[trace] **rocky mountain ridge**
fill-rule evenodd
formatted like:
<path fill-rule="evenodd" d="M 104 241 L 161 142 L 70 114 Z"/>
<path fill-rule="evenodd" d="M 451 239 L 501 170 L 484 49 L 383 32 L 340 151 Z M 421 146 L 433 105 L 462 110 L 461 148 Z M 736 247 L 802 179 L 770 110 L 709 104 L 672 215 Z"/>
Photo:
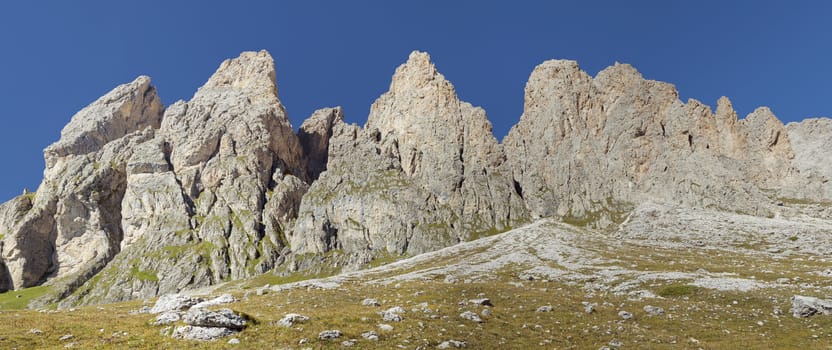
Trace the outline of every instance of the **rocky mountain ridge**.
<path fill-rule="evenodd" d="M 274 63 L 268 52 L 247 52 L 224 62 L 190 101 L 178 101 L 165 109 L 146 76 L 118 87 L 72 117 L 58 141 L 44 151 L 47 165 L 40 188 L 0 205 L 0 291 L 45 285 L 50 290 L 37 304 L 58 301 L 67 306 L 150 297 L 266 273 L 290 274 L 299 270 L 355 269 L 377 258 L 424 253 L 508 229 L 535 218 L 552 217 L 575 224 L 606 227 L 619 222 L 641 202 L 654 201 L 765 216 L 778 216 L 783 200 L 832 201 L 832 169 L 823 148 L 832 126 L 825 118 L 785 126 L 765 107 L 740 120 L 726 97 L 719 100 L 716 113 L 694 99 L 682 104 L 673 85 L 647 80 L 629 65 L 615 65 L 590 78 L 574 61 L 547 61 L 534 69 L 527 85 L 523 116 L 502 143 L 496 142 L 484 110 L 459 100 L 452 84 L 440 74 L 426 53 L 415 52 L 395 71 L 389 90 L 375 101 L 365 127 L 346 124 L 340 107 L 318 110 L 295 133 L 278 96 Z"/>

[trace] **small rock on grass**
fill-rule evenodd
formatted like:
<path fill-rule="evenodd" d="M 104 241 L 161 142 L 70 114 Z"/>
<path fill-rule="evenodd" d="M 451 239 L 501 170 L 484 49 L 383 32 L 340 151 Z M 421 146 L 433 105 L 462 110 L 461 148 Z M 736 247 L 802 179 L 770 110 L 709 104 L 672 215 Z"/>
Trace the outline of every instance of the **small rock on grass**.
<path fill-rule="evenodd" d="M 584 302 L 581 303 L 584 305 L 584 309 L 585 313 L 590 314 L 594 312 L 595 311 L 595 307 L 597 307 L 597 303 L 592 303 L 584 301 Z"/>
<path fill-rule="evenodd" d="M 384 331 L 388 332 L 393 330 L 394 328 L 393 326 L 386 324 L 379 324 L 378 326 L 381 331 Z"/>
<path fill-rule="evenodd" d="M 633 318 L 633 317 L 632 313 L 625 311 L 620 311 L 618 314 L 619 317 L 625 320 L 629 320 Z"/>
<path fill-rule="evenodd" d="M 172 310 L 184 311 L 197 304 L 203 301 L 203 299 L 179 294 L 168 294 L 160 297 L 154 306 L 149 311 L 149 313 L 159 313 Z"/>
<path fill-rule="evenodd" d="M 377 299 L 371 298 L 367 298 L 363 300 L 362 300 L 361 304 L 364 306 L 381 306 L 381 305 Z"/>
<path fill-rule="evenodd" d="M 545 305 L 547 306 L 541 306 L 537 308 L 536 312 L 549 312 L 553 311 L 553 307 L 549 305 Z"/>
<path fill-rule="evenodd" d="M 152 323 L 154 325 L 166 325 L 180 320 L 181 316 L 180 312 L 175 310 L 168 310 L 160 313 Z"/>
<path fill-rule="evenodd" d="M 477 314 L 470 311 L 466 311 L 458 315 L 462 318 L 471 321 L 479 323 L 482 323 L 483 321 Z"/>
<path fill-rule="evenodd" d="M 193 326 L 187 325 L 189 326 L 181 326 L 175 328 L 171 336 L 174 338 L 189 340 L 210 341 L 236 333 L 235 331 L 228 328 L 220 327 L 213 327 Z"/>
<path fill-rule="evenodd" d="M 648 305 L 643 308 L 646 313 L 651 316 L 660 316 L 665 314 L 665 310 L 663 308 L 655 306 Z"/>
<path fill-rule="evenodd" d="M 790 309 L 794 317 L 802 318 L 813 316 L 819 314 L 828 315 L 832 315 L 832 300 L 827 300 L 806 296 L 795 295 L 791 298 L 792 306 Z"/>
<path fill-rule="evenodd" d="M 441 343 L 436 348 L 440 349 L 463 348 L 467 346 L 466 342 L 454 340 L 449 340 Z"/>
<path fill-rule="evenodd" d="M 473 299 L 469 300 L 469 302 L 475 305 L 488 306 L 494 306 L 490 299 L 486 298 L 480 298 L 478 299 Z"/>
<path fill-rule="evenodd" d="M 369 331 L 361 334 L 362 338 L 372 341 L 378 341 L 379 339 L 378 333 L 374 331 Z"/>
<path fill-rule="evenodd" d="M 299 314 L 291 313 L 287 314 L 277 322 L 278 325 L 289 328 L 293 327 L 297 323 L 303 323 L 310 320 L 310 318 L 306 316 Z"/>
<path fill-rule="evenodd" d="M 183 319 L 185 323 L 192 326 L 207 327 L 220 327 L 235 330 L 241 330 L 246 327 L 246 320 L 242 317 L 236 314 L 230 309 L 222 309 L 215 311 L 199 308 L 192 308 L 184 315 Z"/>
<path fill-rule="evenodd" d="M 240 344 L 240 340 L 237 338 L 233 338 L 228 341 L 228 344 L 232 345 L 236 345 Z"/>
<path fill-rule="evenodd" d="M 339 338 L 344 334 L 339 330 L 327 330 L 319 333 L 318 338 L 321 340 L 330 340 Z"/>
<path fill-rule="evenodd" d="M 191 308 L 202 308 L 219 305 L 224 304 L 232 303 L 238 301 L 230 294 L 224 294 L 210 300 L 200 302 L 192 306 Z"/>

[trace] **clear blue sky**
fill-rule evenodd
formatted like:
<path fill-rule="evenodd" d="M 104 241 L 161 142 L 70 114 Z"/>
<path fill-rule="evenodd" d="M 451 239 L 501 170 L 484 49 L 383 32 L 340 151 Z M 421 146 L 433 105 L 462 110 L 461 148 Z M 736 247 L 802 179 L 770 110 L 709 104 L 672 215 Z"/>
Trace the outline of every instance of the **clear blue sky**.
<path fill-rule="evenodd" d="M 266 49 L 276 58 L 279 92 L 295 128 L 316 108 L 343 105 L 348 120 L 363 124 L 374 99 L 388 88 L 392 73 L 414 48 L 429 52 L 442 73 L 454 84 L 462 99 L 485 108 L 500 140 L 521 115 L 524 84 L 534 66 L 551 57 L 574 59 L 592 75 L 616 61 L 632 64 L 648 78 L 675 83 L 683 99 L 694 98 L 711 105 L 722 95 L 729 96 L 742 117 L 760 105 L 769 106 L 784 122 L 832 114 L 832 1 L 464 1 L 104 1 L 61 1 L 8 1 L 0 5 L 0 99 L 2 122 L 0 129 L 0 201 L 21 193 L 23 187 L 36 188 L 43 174 L 42 149 L 59 138 L 59 132 L 73 114 L 109 90 L 142 74 L 151 76 L 165 104 L 190 97 L 225 58 L 238 56 L 240 51 Z"/>

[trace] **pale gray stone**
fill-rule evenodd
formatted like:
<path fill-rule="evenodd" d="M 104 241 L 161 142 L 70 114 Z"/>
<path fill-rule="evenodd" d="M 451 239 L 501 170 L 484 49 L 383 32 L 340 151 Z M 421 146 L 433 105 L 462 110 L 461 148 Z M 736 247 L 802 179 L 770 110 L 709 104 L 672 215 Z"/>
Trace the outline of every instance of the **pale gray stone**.
<path fill-rule="evenodd" d="M 461 318 L 474 322 L 478 323 L 482 323 L 483 321 L 476 313 L 469 311 L 465 311 L 459 315 Z"/>
<path fill-rule="evenodd" d="M 277 323 L 278 325 L 289 328 L 293 327 L 295 324 L 302 323 L 309 321 L 310 317 L 299 314 L 291 313 L 283 316 Z"/>
<path fill-rule="evenodd" d="M 224 294 L 219 296 L 196 304 L 191 307 L 194 308 L 204 308 L 219 305 L 233 303 L 237 301 L 231 294 Z"/>
<path fill-rule="evenodd" d="M 553 307 L 549 305 L 544 305 L 546 306 L 541 306 L 536 309 L 536 312 L 549 312 L 553 311 Z"/>
<path fill-rule="evenodd" d="M 228 336 L 236 333 L 235 331 L 227 328 L 217 327 L 211 327 L 193 326 L 187 325 L 189 326 L 180 326 L 175 328 L 171 336 L 174 338 L 189 340 L 208 341 L 216 340 L 216 339 Z"/>
<path fill-rule="evenodd" d="M 653 316 L 661 316 L 665 314 L 665 310 L 663 308 L 655 306 L 647 305 L 646 307 L 645 305 L 643 309 L 648 315 Z"/>
<path fill-rule="evenodd" d="M 792 305 L 790 309 L 794 317 L 799 318 L 804 317 L 808 317 L 816 315 L 832 315 L 832 300 L 818 299 L 820 298 L 806 296 L 794 295 L 791 299 Z"/>
<path fill-rule="evenodd" d="M 184 311 L 203 301 L 201 298 L 180 294 L 167 294 L 161 296 L 149 311 L 149 313 L 153 313 L 155 314 L 170 311 Z"/>
<path fill-rule="evenodd" d="M 363 300 L 362 300 L 361 304 L 364 306 L 381 306 L 381 305 L 377 299 L 371 298 L 367 298 Z"/>
<path fill-rule="evenodd" d="M 467 343 L 462 341 L 452 340 L 446 340 L 448 341 L 444 341 L 438 345 L 437 345 L 436 349 L 442 349 L 461 348 L 465 348 L 467 345 Z"/>
<path fill-rule="evenodd" d="M 222 309 L 215 311 L 213 311 L 201 308 L 191 308 L 183 317 L 183 321 L 187 324 L 192 326 L 209 327 L 217 327 L 226 328 L 234 330 L 241 330 L 246 327 L 246 320 L 232 311 L 231 309 Z"/>
<path fill-rule="evenodd" d="M 152 323 L 154 325 L 165 325 L 173 323 L 178 321 L 181 319 L 181 315 L 180 311 L 174 310 L 168 310 L 170 311 L 165 311 L 159 314 Z"/>
<path fill-rule="evenodd" d="M 341 331 L 339 330 L 327 330 L 319 333 L 318 338 L 318 339 L 323 340 L 331 340 L 339 338 L 343 335 Z"/>
<path fill-rule="evenodd" d="M 362 338 L 372 341 L 377 341 L 379 340 L 379 336 L 377 332 L 373 331 L 369 331 L 361 334 Z"/>

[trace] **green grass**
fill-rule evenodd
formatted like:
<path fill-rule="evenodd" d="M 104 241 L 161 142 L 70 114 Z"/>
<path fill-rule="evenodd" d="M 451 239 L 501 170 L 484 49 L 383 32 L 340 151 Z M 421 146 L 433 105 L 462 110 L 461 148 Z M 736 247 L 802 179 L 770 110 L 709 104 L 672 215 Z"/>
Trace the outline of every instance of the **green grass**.
<path fill-rule="evenodd" d="M 138 280 L 143 281 L 160 281 L 155 271 L 144 270 L 140 270 L 138 266 L 134 265 L 131 270 L 130 276 Z"/>
<path fill-rule="evenodd" d="M 675 297 L 681 297 L 694 295 L 700 288 L 692 285 L 684 284 L 670 284 L 661 287 L 656 290 L 656 294 L 662 297 L 668 298 Z"/>
<path fill-rule="evenodd" d="M 444 283 L 441 279 L 404 281 L 391 285 L 367 284 L 362 281 L 346 282 L 336 289 L 295 289 L 244 298 L 240 289 L 232 291 L 241 301 L 226 306 L 254 320 L 245 331 L 234 336 L 242 342 L 234 348 L 223 340 L 212 342 L 191 342 L 172 339 L 158 333 L 163 328 L 148 324 L 153 315 L 128 313 L 143 306 L 141 301 L 129 302 L 44 313 L 28 310 L 0 311 L 0 322 L 8 326 L 0 328 L 3 347 L 61 349 L 67 344 L 57 339 L 64 334 L 74 334 L 75 348 L 112 349 L 132 348 L 143 349 L 191 348 L 200 349 L 254 348 L 296 348 L 300 339 L 307 339 L 307 347 L 315 349 L 340 349 L 342 339 L 356 339 L 358 349 L 392 349 L 400 345 L 410 348 L 434 348 L 443 341 L 451 339 L 465 341 L 469 349 L 598 349 L 615 339 L 624 343 L 625 348 L 642 349 L 695 348 L 718 349 L 823 349 L 832 344 L 832 317 L 797 319 L 787 315 L 775 316 L 770 312 L 773 306 L 788 310 L 788 292 L 733 293 L 702 290 L 690 295 L 688 301 L 676 298 L 628 300 L 626 296 L 605 293 L 589 296 L 578 286 L 538 280 L 517 282 L 515 270 L 495 271 L 494 279 L 452 284 Z M 484 322 L 479 324 L 460 319 L 459 314 L 464 311 L 482 312 L 484 307 L 459 303 L 480 296 L 488 297 L 494 305 L 489 316 L 483 316 Z M 403 321 L 390 323 L 395 329 L 390 332 L 379 331 L 378 325 L 381 321 L 378 310 L 400 305 L 407 310 Z M 274 323 L 287 313 L 298 313 L 311 317 L 310 321 L 292 329 L 279 327 Z M 319 341 L 316 334 L 329 329 L 342 330 L 344 337 L 336 341 Z M 641 311 L 646 304 L 666 309 L 667 316 L 652 317 Z M 380 300 L 383 307 L 365 307 L 359 302 L 368 296 Z M 373 342 L 362 339 L 360 334 L 370 330 L 378 332 L 381 340 Z M 255 285 L 262 282 L 281 283 L 290 280 L 264 276 L 250 282 Z M 583 301 L 599 304 L 591 315 L 583 311 Z M 617 313 L 622 310 L 634 313 L 634 319 L 623 322 Z M 410 310 L 420 303 L 427 303 L 430 313 Z M 536 308 L 543 305 L 553 305 L 553 312 L 535 312 Z M 27 333 L 32 327 L 43 331 L 42 336 Z M 680 290 L 679 284 L 667 284 L 669 290 Z"/>
<path fill-rule="evenodd" d="M 9 291 L 0 294 L 0 310 L 14 310 L 25 309 L 32 300 L 45 295 L 51 292 L 52 288 L 48 286 L 37 286 L 19 290 Z"/>

